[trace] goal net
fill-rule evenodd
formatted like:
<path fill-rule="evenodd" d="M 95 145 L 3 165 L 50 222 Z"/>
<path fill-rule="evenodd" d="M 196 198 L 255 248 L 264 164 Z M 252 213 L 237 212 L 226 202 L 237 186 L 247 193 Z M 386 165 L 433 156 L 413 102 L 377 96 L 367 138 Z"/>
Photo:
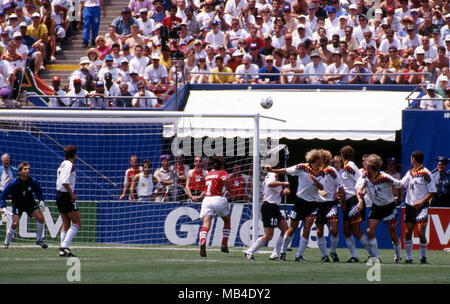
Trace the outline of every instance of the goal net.
<path fill-rule="evenodd" d="M 204 116 L 183 114 L 178 112 L 118 111 L 76 111 L 66 110 L 7 110 L 0 112 L 0 140 L 1 154 L 9 153 L 12 167 L 17 167 L 23 160 L 31 164 L 31 176 L 40 183 L 48 207 L 44 213 L 46 224 L 44 240 L 50 244 L 59 244 L 62 222 L 55 203 L 56 191 L 56 171 L 64 159 L 63 148 L 68 145 L 75 145 L 78 149 L 78 157 L 74 164 L 77 175 L 75 191 L 83 225 L 72 245 L 122 245 L 159 244 L 198 245 L 201 222 L 199 215 L 201 203 L 194 191 L 200 182 L 199 176 L 206 170 L 210 170 L 210 160 L 213 155 L 223 155 L 235 199 L 230 205 L 231 213 L 231 231 L 228 246 L 247 246 L 264 231 L 259 223 L 259 207 L 261 196 L 260 181 L 262 177 L 261 161 L 269 163 L 276 158 L 263 154 L 277 143 L 276 136 L 271 136 L 276 128 L 272 126 L 265 132 L 259 132 L 259 115 L 214 115 Z M 152 163 L 151 173 L 164 182 L 153 184 L 151 196 L 143 195 L 140 189 L 149 189 L 145 180 L 135 187 L 135 201 L 130 195 L 130 175 L 126 175 L 132 156 L 138 159 L 138 169 L 142 170 L 142 162 L 147 159 Z M 34 244 L 36 228 L 35 220 L 30 218 L 24 213 L 15 237 L 11 244 Z M 216 218 L 208 235 L 208 246 L 219 246 L 222 238 L 223 220 Z M 6 223 L 0 223 L 0 235 L 4 235 L 11 222 L 10 216 Z M 196 157 L 198 162 L 196 174 L 192 174 Z M 189 178 L 191 195 L 187 192 L 186 183 Z M 12 208 L 8 200 L 7 207 Z M 256 146 L 254 138 L 258 138 Z"/>

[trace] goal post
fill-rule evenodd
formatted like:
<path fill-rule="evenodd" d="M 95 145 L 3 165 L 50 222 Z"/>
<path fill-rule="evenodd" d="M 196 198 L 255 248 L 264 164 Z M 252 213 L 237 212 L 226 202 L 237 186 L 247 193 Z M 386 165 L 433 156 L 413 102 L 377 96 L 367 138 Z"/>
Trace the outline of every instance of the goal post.
<path fill-rule="evenodd" d="M 48 207 L 44 213 L 46 221 L 45 241 L 59 243 L 59 233 L 61 222 L 54 200 L 56 195 L 56 170 L 64 159 L 63 148 L 70 144 L 78 146 L 78 157 L 75 163 L 77 178 L 75 192 L 78 197 L 82 222 L 82 227 L 73 244 L 93 245 L 106 244 L 122 245 L 159 244 L 198 245 L 198 232 L 201 224 L 199 216 L 201 201 L 191 201 L 186 191 L 186 179 L 196 156 L 201 156 L 203 169 L 208 169 L 208 160 L 215 154 L 224 156 L 226 169 L 233 180 L 233 188 L 238 194 L 238 200 L 231 202 L 232 227 L 229 246 L 247 246 L 257 239 L 262 232 L 260 225 L 261 182 L 261 160 L 268 161 L 266 152 L 278 142 L 279 137 L 273 125 L 261 131 L 261 120 L 282 123 L 282 120 L 257 114 L 194 114 L 167 111 L 54 110 L 18 109 L 0 111 L 0 154 L 10 154 L 12 166 L 17 167 L 20 162 L 27 161 L 31 166 L 31 176 L 41 184 Z M 169 167 L 159 172 L 161 177 L 174 181 L 171 187 L 161 183 L 153 185 L 153 196 L 131 201 L 128 190 L 124 199 L 120 200 L 126 179 L 125 172 L 130 166 L 131 155 L 137 156 L 141 166 L 144 159 L 148 159 L 152 164 L 151 174 L 162 167 L 161 155 L 169 155 Z M 34 242 L 35 222 L 24 213 L 16 236 L 12 244 Z M 224 221 L 215 219 L 208 240 L 210 246 L 219 245 Z M 0 235 L 5 235 L 7 225 L 11 224 L 11 220 L 0 226 Z"/>

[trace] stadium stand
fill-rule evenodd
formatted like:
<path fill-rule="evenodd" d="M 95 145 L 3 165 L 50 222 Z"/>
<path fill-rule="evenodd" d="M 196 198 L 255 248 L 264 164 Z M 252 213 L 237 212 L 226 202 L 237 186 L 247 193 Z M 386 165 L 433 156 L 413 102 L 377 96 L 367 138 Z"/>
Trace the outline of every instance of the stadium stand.
<path fill-rule="evenodd" d="M 89 65 L 88 92 L 93 91 L 97 80 L 102 80 L 103 73 L 97 74 L 106 64 L 105 55 L 112 54 L 114 69 L 108 68 L 113 77 L 113 82 L 130 80 L 130 73 L 136 70 L 141 80 L 145 80 L 151 91 L 162 97 L 161 83 L 173 93 L 173 84 L 188 82 L 199 73 L 207 73 L 216 68 L 216 57 L 221 56 L 227 69 L 219 70 L 235 73 L 243 58 L 251 56 L 251 65 L 238 69 L 243 75 L 258 72 L 258 83 L 282 83 L 301 84 L 336 84 L 357 83 L 380 84 L 420 84 L 425 95 L 427 84 L 434 84 L 438 97 L 447 98 L 450 34 L 450 9 L 446 1 L 435 0 L 407 1 L 385 0 L 379 5 L 364 0 L 315 0 L 301 1 L 233 0 L 223 1 L 209 0 L 169 1 L 165 0 L 123 1 L 104 0 L 108 16 L 101 19 L 100 32 L 96 40 L 97 56 Z M 81 32 L 74 32 L 62 45 L 63 51 L 52 58 L 54 46 L 58 44 L 60 34 L 57 30 L 46 47 L 46 69 L 38 74 L 48 85 L 55 74 L 65 81 L 74 81 L 73 70 L 79 69 L 81 61 L 86 61 L 87 49 L 82 47 Z M 266 63 L 273 60 L 271 73 L 279 71 L 290 77 L 268 77 Z M 132 62 L 137 44 L 142 46 L 138 62 Z M 4 4 L 4 11 L 8 21 L 13 13 L 8 4 Z M 206 68 L 195 68 L 203 56 L 206 60 Z M 175 65 L 174 55 L 182 56 L 185 61 Z M 188 58 L 189 49 L 196 51 L 194 60 Z M 44 6 L 49 0 L 33 2 Z M 450 103 L 442 101 L 442 107 L 447 108 Z M 159 64 L 153 64 L 155 57 L 159 56 Z M 109 85 L 105 92 L 112 95 Z M 207 77 L 219 77 L 210 73 Z M 171 95 L 165 93 L 164 100 Z M 2 40 L 5 48 L 7 40 Z M 82 87 L 86 88 L 85 78 Z"/>

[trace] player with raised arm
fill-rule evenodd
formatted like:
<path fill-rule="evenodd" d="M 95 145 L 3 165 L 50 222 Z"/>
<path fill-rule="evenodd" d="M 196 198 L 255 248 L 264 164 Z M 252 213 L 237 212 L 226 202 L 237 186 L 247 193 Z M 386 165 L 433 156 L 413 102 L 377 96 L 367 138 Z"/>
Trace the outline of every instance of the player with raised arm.
<path fill-rule="evenodd" d="M 365 218 L 365 204 L 360 212 L 357 208 L 358 201 L 355 187 L 356 183 L 361 175 L 361 173 L 353 161 L 355 153 L 354 148 L 348 145 L 341 148 L 340 154 L 344 162 L 343 170 L 341 176 L 342 176 L 345 194 L 345 199 L 342 204 L 343 220 L 343 232 L 347 246 L 351 254 L 351 258 L 346 263 L 352 263 L 359 262 L 359 258 L 357 254 L 355 240 L 352 236 L 356 236 L 366 250 L 369 250 L 367 237 L 361 230 L 361 223 Z"/>
<path fill-rule="evenodd" d="M 316 217 L 319 197 L 318 196 L 318 191 L 323 190 L 323 186 L 316 178 L 320 172 L 322 163 L 320 150 L 314 149 L 306 153 L 305 159 L 307 163 L 303 163 L 287 168 L 274 169 L 269 166 L 265 168 L 267 172 L 272 172 L 278 174 L 286 174 L 298 176 L 298 186 L 294 206 L 290 214 L 290 222 L 289 227 L 285 234 L 280 252 L 280 260 L 285 262 L 287 249 L 292 240 L 293 236 L 299 225 L 300 220 L 304 221 L 304 226 L 298 251 L 295 260 L 300 262 L 304 262 L 303 253 L 308 244 L 310 231 Z"/>
<path fill-rule="evenodd" d="M 231 189 L 228 182 L 228 174 L 224 169 L 224 160 L 223 156 L 214 156 L 212 160 L 212 170 L 207 175 L 205 179 L 204 197 L 201 208 L 200 217 L 202 220 L 202 226 L 199 233 L 200 241 L 200 257 L 206 257 L 206 245 L 207 235 L 210 229 L 213 216 L 216 214 L 221 217 L 224 222 L 222 243 L 221 247 L 221 251 L 227 253 L 229 252 L 227 243 L 231 229 L 230 211 L 225 191 L 227 191 L 232 197 Z"/>
<path fill-rule="evenodd" d="M 401 243 L 397 233 L 397 220 L 396 199 L 393 194 L 393 188 L 401 187 L 401 182 L 388 174 L 380 170 L 383 162 L 380 156 L 372 154 L 366 158 L 367 172 L 363 173 L 357 182 L 356 187 L 358 202 L 357 207 L 359 212 L 363 210 L 364 202 L 364 196 L 366 191 L 372 202 L 367 223 L 367 231 L 370 254 L 369 261 L 374 262 L 379 262 L 378 247 L 375 231 L 380 221 L 388 225 L 388 233 L 393 243 L 395 254 L 394 263 L 401 263 Z"/>
<path fill-rule="evenodd" d="M 68 257 L 75 256 L 69 248 L 71 242 L 81 227 L 81 220 L 80 215 L 76 201 L 77 195 L 74 193 L 76 180 L 76 173 L 74 163 L 77 157 L 77 146 L 69 145 L 64 148 L 64 154 L 65 160 L 60 165 L 57 171 L 57 179 L 56 186 L 57 190 L 56 199 L 56 204 L 62 219 L 61 238 L 61 243 L 59 249 L 59 255 L 63 257 Z"/>
<path fill-rule="evenodd" d="M 137 200 L 142 201 L 149 200 L 155 198 L 154 189 L 155 187 L 160 181 L 155 175 L 151 174 L 152 163 L 148 160 L 144 160 L 142 163 L 142 172 L 135 175 L 133 178 L 130 190 L 130 194 L 133 201 Z"/>
<path fill-rule="evenodd" d="M 186 190 L 188 198 L 194 202 L 197 202 L 201 200 L 203 196 L 203 192 L 205 184 L 205 178 L 208 172 L 208 171 L 202 168 L 202 157 L 197 155 L 194 159 L 194 168 L 189 170 L 187 174 L 186 185 Z"/>
<path fill-rule="evenodd" d="M 45 204 L 44 199 L 40 185 L 37 181 L 30 176 L 30 165 L 25 161 L 18 165 L 19 175 L 15 180 L 9 183 L 0 195 L 0 206 L 2 215 L 6 215 L 8 212 L 6 208 L 6 198 L 11 194 L 12 210 L 12 223 L 7 232 L 6 238 L 3 246 L 4 250 L 8 248 L 11 240 L 13 238 L 20 221 L 23 212 L 27 213 L 29 217 L 34 217 L 37 221 L 36 244 L 45 250 L 48 246 L 42 241 L 42 237 L 45 227 L 45 219 L 42 212 L 45 212 Z M 39 200 L 39 205 L 36 204 L 34 196 Z"/>
<path fill-rule="evenodd" d="M 410 158 L 412 169 L 408 171 L 401 181 L 402 185 L 406 188 L 406 207 L 404 220 L 405 226 L 405 236 L 406 264 L 412 264 L 413 262 L 412 250 L 413 246 L 412 236 L 416 223 L 418 226 L 418 232 L 420 243 L 420 260 L 421 264 L 427 264 L 426 250 L 427 246 L 426 230 L 428 219 L 428 208 L 432 193 L 436 193 L 437 190 L 430 171 L 423 166 L 424 155 L 422 151 L 413 151 Z"/>
<path fill-rule="evenodd" d="M 340 262 L 336 251 L 339 240 L 338 225 L 338 217 L 337 200 L 343 200 L 345 197 L 342 178 L 334 167 L 328 165 L 332 159 L 332 155 L 329 151 L 321 149 L 322 170 L 317 177 L 318 181 L 323 185 L 324 190 L 319 192 L 319 199 L 318 203 L 317 216 L 315 220 L 317 235 L 317 240 L 319 248 L 322 254 L 321 262 L 331 262 L 328 256 L 326 240 L 324 237 L 324 227 L 327 222 L 329 225 L 331 236 L 331 246 L 330 255 L 332 258 L 333 262 Z"/>
<path fill-rule="evenodd" d="M 258 238 L 254 244 L 244 253 L 248 260 L 254 260 L 254 253 L 266 244 L 273 238 L 274 230 L 277 226 L 280 229 L 281 233 L 276 245 L 269 259 L 272 260 L 278 260 L 284 235 L 288 227 L 286 220 L 282 215 L 280 210 L 281 198 L 282 196 L 286 196 L 290 194 L 289 185 L 287 181 L 283 182 L 278 180 L 278 174 L 271 172 L 269 172 L 266 176 L 263 183 L 263 203 L 261 206 L 261 212 L 264 229 L 264 235 Z"/>

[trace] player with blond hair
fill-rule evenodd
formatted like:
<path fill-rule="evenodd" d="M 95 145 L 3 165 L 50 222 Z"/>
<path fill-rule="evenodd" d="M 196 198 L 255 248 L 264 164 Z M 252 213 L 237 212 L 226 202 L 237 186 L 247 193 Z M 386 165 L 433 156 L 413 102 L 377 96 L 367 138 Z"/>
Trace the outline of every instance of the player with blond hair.
<path fill-rule="evenodd" d="M 397 220 L 396 199 L 393 194 L 393 188 L 397 188 L 401 187 L 401 182 L 388 174 L 380 170 L 383 162 L 380 156 L 372 154 L 366 158 L 367 172 L 363 173 L 357 182 L 356 186 L 358 201 L 357 207 L 358 211 L 362 211 L 364 204 L 364 196 L 366 191 L 372 202 L 367 223 L 367 231 L 370 254 L 369 260 L 372 262 L 379 262 L 378 247 L 375 231 L 380 221 L 388 225 L 388 233 L 393 243 L 395 254 L 394 263 L 401 263 L 401 243 L 397 233 Z"/>
<path fill-rule="evenodd" d="M 319 248 L 322 254 L 321 262 L 330 262 L 328 255 L 326 240 L 324 237 L 324 227 L 327 222 L 329 224 L 331 236 L 330 238 L 331 244 L 330 256 L 332 257 L 333 262 L 340 262 L 336 251 L 339 240 L 338 225 L 338 216 L 337 201 L 345 198 L 345 194 L 342 179 L 337 170 L 329 164 L 332 158 L 332 154 L 326 150 L 320 149 L 322 164 L 322 168 L 320 173 L 317 178 L 323 186 L 323 191 L 319 191 L 319 197 L 317 215 L 315 220 L 317 233 L 317 240 Z"/>
<path fill-rule="evenodd" d="M 288 174 L 294 176 L 298 176 L 298 186 L 293 208 L 290 214 L 290 224 L 288 229 L 285 234 L 280 252 L 280 260 L 285 262 L 287 248 L 292 240 L 293 236 L 299 225 L 300 220 L 304 222 L 303 231 L 298 251 L 295 260 L 300 262 L 304 262 L 303 253 L 308 244 L 310 231 L 316 217 L 319 197 L 318 191 L 323 189 L 323 185 L 318 181 L 317 177 L 321 171 L 321 167 L 323 163 L 321 153 L 318 149 L 313 149 L 306 153 L 305 157 L 306 163 L 302 163 L 286 168 L 275 169 L 269 166 L 265 168 L 267 172 L 272 172 L 278 174 Z"/>

